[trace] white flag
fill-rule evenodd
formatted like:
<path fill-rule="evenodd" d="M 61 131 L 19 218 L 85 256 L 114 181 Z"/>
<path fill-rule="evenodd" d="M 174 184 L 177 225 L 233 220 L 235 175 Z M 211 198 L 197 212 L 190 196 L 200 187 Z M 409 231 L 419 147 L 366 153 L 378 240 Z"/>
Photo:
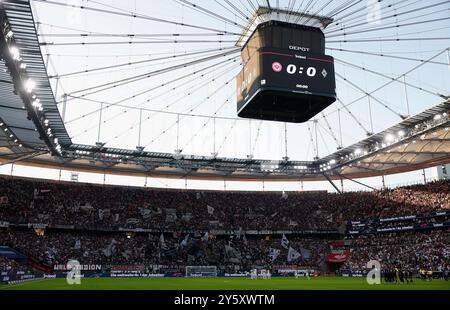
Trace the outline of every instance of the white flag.
<path fill-rule="evenodd" d="M 116 246 L 117 242 L 115 239 L 112 239 L 108 246 L 104 249 L 102 250 L 103 254 L 107 257 L 110 257 L 115 254 L 116 250 Z"/>
<path fill-rule="evenodd" d="M 188 233 L 181 243 L 182 248 L 183 247 L 186 247 L 188 245 L 189 235 Z"/>
<path fill-rule="evenodd" d="M 283 234 L 281 242 L 281 246 L 286 249 L 290 248 L 289 247 L 289 241 L 285 235 Z"/>
<path fill-rule="evenodd" d="M 81 248 L 81 240 L 79 239 L 77 239 L 75 243 L 74 248 L 76 250 L 80 250 Z"/>
<path fill-rule="evenodd" d="M 208 214 L 212 215 L 214 212 L 216 210 L 212 207 L 208 205 L 207 208 L 207 210 Z"/>
<path fill-rule="evenodd" d="M 289 262 L 291 262 L 301 257 L 301 254 L 297 251 L 291 247 L 289 247 L 288 255 L 287 260 Z"/>
<path fill-rule="evenodd" d="M 243 236 L 243 241 L 245 245 L 248 245 L 248 241 L 245 234 Z"/>
<path fill-rule="evenodd" d="M 209 239 L 209 234 L 207 231 L 201 239 L 203 242 L 207 242 Z"/>
<path fill-rule="evenodd" d="M 272 260 L 272 262 L 274 262 L 280 254 L 281 251 L 279 249 L 271 248 L 270 248 L 269 252 L 269 256 Z"/>
<path fill-rule="evenodd" d="M 238 231 L 236 233 L 236 238 L 239 239 L 241 238 L 242 234 L 242 227 L 240 227 Z"/>
<path fill-rule="evenodd" d="M 160 243 L 161 249 L 166 250 L 167 248 L 164 237 L 165 236 L 161 233 L 160 237 L 160 241 L 159 239 Z"/>

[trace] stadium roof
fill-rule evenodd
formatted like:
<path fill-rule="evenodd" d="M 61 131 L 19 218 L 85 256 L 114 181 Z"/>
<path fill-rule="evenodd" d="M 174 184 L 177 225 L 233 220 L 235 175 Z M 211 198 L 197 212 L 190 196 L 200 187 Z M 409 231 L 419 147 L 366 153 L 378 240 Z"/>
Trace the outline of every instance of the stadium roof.
<path fill-rule="evenodd" d="M 192 156 L 181 154 L 149 152 L 139 148 L 132 150 L 107 147 L 101 143 L 94 145 L 74 144 L 68 134 L 56 103 L 40 48 L 29 1 L 25 0 L 0 2 L 2 23 L 6 21 L 8 29 L 2 29 L 1 40 L 2 59 L 0 63 L 0 164 L 19 162 L 24 165 L 116 174 L 153 176 L 175 178 L 234 180 L 314 180 L 368 177 L 416 170 L 450 162 L 450 143 L 449 122 L 450 100 L 445 100 L 440 104 L 417 115 L 409 118 L 390 128 L 327 156 L 310 161 L 292 161 L 286 157 L 279 161 L 267 160 L 227 158 L 220 158 L 215 155 L 207 156 Z M 14 55 L 8 50 L 13 44 L 20 49 L 20 60 L 14 59 Z M 32 93 L 23 88 L 29 78 L 36 83 Z M 14 35 L 12 44 L 6 31 L 11 30 Z M 36 97 L 41 101 L 36 106 Z M 26 69 L 20 66 L 26 63 Z"/>

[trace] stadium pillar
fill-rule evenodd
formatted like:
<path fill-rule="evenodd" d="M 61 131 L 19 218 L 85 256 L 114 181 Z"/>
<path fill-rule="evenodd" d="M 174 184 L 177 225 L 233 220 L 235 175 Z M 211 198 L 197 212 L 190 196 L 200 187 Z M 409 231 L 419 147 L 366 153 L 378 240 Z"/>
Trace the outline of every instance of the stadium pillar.
<path fill-rule="evenodd" d="M 14 164 L 13 162 L 11 165 L 10 176 L 13 176 Z"/>
<path fill-rule="evenodd" d="M 67 102 L 67 94 L 64 94 L 63 97 L 63 104 L 62 115 L 63 123 L 65 123 L 66 114 Z"/>
<path fill-rule="evenodd" d="M 142 107 L 139 111 L 139 123 L 138 140 L 138 147 L 141 147 L 141 140 L 142 124 Z"/>
<path fill-rule="evenodd" d="M 100 105 L 99 120 L 98 131 L 98 135 L 97 142 L 100 143 L 101 130 L 102 122 L 103 105 L 103 101 Z"/>
<path fill-rule="evenodd" d="M 447 49 L 447 53 L 448 65 L 450 71 L 450 48 Z"/>
<path fill-rule="evenodd" d="M 425 185 L 427 183 L 426 176 L 426 171 L 427 170 L 423 169 L 423 173 L 424 183 Z"/>
<path fill-rule="evenodd" d="M 335 189 L 340 195 L 342 193 L 340 189 L 336 186 L 329 176 L 325 174 L 323 174 L 324 176 L 328 181 Z"/>
<path fill-rule="evenodd" d="M 344 192 L 344 182 L 342 178 L 340 180 L 341 187 L 341 191 Z"/>
<path fill-rule="evenodd" d="M 60 80 L 59 76 L 58 78 L 57 76 L 55 88 L 54 95 L 56 102 L 59 102 L 58 97 L 58 91 Z"/>
<path fill-rule="evenodd" d="M 408 117 L 411 116 L 410 109 L 408 94 L 406 80 L 406 76 L 407 75 L 403 76 L 403 80 L 405 95 L 405 97 L 407 108 Z"/>
<path fill-rule="evenodd" d="M 382 186 L 383 190 L 386 189 L 385 178 L 384 174 L 383 176 L 382 174 Z"/>
<path fill-rule="evenodd" d="M 351 178 L 347 177 L 344 175 L 339 175 L 339 176 L 355 183 L 363 186 L 373 190 L 376 191 L 377 189 L 373 187 L 358 181 Z"/>
<path fill-rule="evenodd" d="M 318 134 L 318 127 L 317 129 L 318 124 L 318 120 L 316 119 L 314 119 L 314 125 L 315 137 L 316 151 L 316 155 L 314 159 L 314 160 L 318 160 L 320 158 L 319 155 L 319 151 Z"/>

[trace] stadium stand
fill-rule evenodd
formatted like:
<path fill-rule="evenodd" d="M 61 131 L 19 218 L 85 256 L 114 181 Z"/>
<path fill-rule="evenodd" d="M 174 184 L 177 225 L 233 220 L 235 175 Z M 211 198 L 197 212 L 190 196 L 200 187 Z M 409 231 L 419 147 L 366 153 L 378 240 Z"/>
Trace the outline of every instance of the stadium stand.
<path fill-rule="evenodd" d="M 450 181 L 440 181 L 427 184 L 381 191 L 332 194 L 321 192 L 279 194 L 273 193 L 178 191 L 78 184 L 4 177 L 0 181 L 0 245 L 9 247 L 50 268 L 74 259 L 84 263 L 101 265 L 103 271 L 110 271 L 118 266 L 141 266 L 149 272 L 165 272 L 169 270 L 184 273 L 183 266 L 217 266 L 221 272 L 246 272 L 257 266 L 273 270 L 295 265 L 322 271 L 343 272 L 365 272 L 367 260 L 378 259 L 386 269 L 396 265 L 416 272 L 422 267 L 440 272 L 448 269 L 450 261 L 450 236 L 448 232 L 450 212 Z M 13 261 L 2 259 L 0 266 L 2 270 L 19 268 Z"/>

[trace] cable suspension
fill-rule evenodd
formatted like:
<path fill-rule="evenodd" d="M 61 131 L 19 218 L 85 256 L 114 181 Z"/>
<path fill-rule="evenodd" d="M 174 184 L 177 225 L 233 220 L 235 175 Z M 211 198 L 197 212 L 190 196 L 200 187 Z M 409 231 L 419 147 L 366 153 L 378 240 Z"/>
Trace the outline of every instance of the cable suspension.
<path fill-rule="evenodd" d="M 231 2 L 228 0 L 224 0 L 225 2 L 237 12 L 247 20 L 247 21 L 251 19 L 250 18 L 236 6 Z"/>
<path fill-rule="evenodd" d="M 87 88 L 74 91 L 67 95 L 72 95 L 89 91 L 96 90 L 95 93 L 98 93 L 100 91 L 97 89 L 107 86 L 110 88 L 99 90 L 103 91 L 109 89 L 114 88 L 132 83 L 141 80 L 145 79 L 161 74 L 198 64 L 216 59 L 236 53 L 238 51 L 230 51 L 232 52 L 227 52 L 216 55 L 210 56 L 197 60 L 183 64 L 181 64 L 149 72 L 132 77 L 125 78 L 123 79 L 97 85 Z"/>
<path fill-rule="evenodd" d="M 337 98 L 337 100 L 341 105 L 342 107 L 351 117 L 365 133 L 367 135 L 365 136 L 370 136 L 371 134 L 369 130 L 367 130 L 359 120 L 351 111 L 348 107 L 348 105 L 345 105 L 341 99 L 339 98 Z"/>
<path fill-rule="evenodd" d="M 224 21 L 238 27 L 242 29 L 246 27 L 231 20 L 218 14 L 191 2 L 186 0 L 173 0 L 175 1 L 190 8 L 203 13 L 204 15 L 211 16 L 218 20 Z"/>
<path fill-rule="evenodd" d="M 171 56 L 167 56 L 158 58 L 149 59 L 138 61 L 124 63 L 107 66 L 100 67 L 88 69 L 84 70 L 60 74 L 53 76 L 49 76 L 49 78 L 53 78 L 57 77 L 61 78 L 80 74 L 116 68 L 152 62 L 163 60 L 180 58 L 181 57 L 196 55 L 204 54 L 221 51 L 228 50 L 238 50 L 234 48 L 226 48 L 214 49 L 204 52 L 197 52 L 177 54 Z"/>
<path fill-rule="evenodd" d="M 351 15 L 358 13 L 364 10 L 361 7 L 351 12 L 334 20 L 334 24 L 328 27 L 326 31 L 330 30 L 334 31 L 338 27 L 340 26 L 347 29 L 347 26 L 352 26 L 365 21 L 367 22 L 367 12 L 362 12 L 364 13 L 354 16 Z M 387 5 L 386 7 L 382 7 L 381 9 L 385 14 L 389 12 L 394 12 L 398 10 L 416 3 L 421 2 L 421 0 L 418 0 L 412 3 L 409 3 L 401 7 L 396 7 L 404 2 L 408 2 L 411 0 L 402 0 L 395 3 Z M 395 7 L 397 8 L 386 12 L 386 8 L 392 8 Z M 384 0 L 379 0 L 378 3 L 384 2 Z M 349 19 L 344 18 L 351 16 Z M 351 24 L 345 24 L 350 23 Z"/>
<path fill-rule="evenodd" d="M 183 146 L 181 150 L 183 150 L 187 148 L 192 142 L 207 126 L 217 115 L 227 103 L 229 103 L 232 98 L 236 95 L 236 91 L 234 89 L 230 96 L 226 99 L 226 101 L 219 106 L 218 109 L 216 109 L 213 115 L 206 120 L 198 131 L 190 138 L 188 140 Z"/>
<path fill-rule="evenodd" d="M 384 54 L 369 52 L 358 50 L 351 50 L 339 48 L 335 48 L 327 47 L 325 48 L 329 50 L 344 52 L 361 54 L 366 55 L 376 56 L 390 58 L 403 60 L 421 62 L 426 62 L 426 60 L 424 59 L 420 59 L 407 57 Z M 447 65 L 449 65 L 443 62 L 429 61 L 428 63 L 430 64 Z"/>
<path fill-rule="evenodd" d="M 256 150 L 257 142 L 258 142 L 261 130 L 261 127 L 263 122 L 264 121 L 260 120 L 258 126 L 256 136 L 252 147 L 251 154 L 248 155 L 254 156 L 255 150 Z"/>
<path fill-rule="evenodd" d="M 181 80 L 190 76 L 195 76 L 199 73 L 207 70 L 212 69 L 205 73 L 200 76 L 200 79 L 207 75 L 211 73 L 216 73 L 217 69 L 225 66 L 229 64 L 227 60 L 218 66 L 216 65 L 209 67 L 204 68 L 193 73 L 191 73 L 156 86 L 147 91 L 150 92 L 161 88 L 161 86 L 166 86 Z M 73 119 L 65 123 L 71 123 L 96 113 L 100 110 L 97 109 L 79 117 Z M 108 103 L 107 108 L 115 106 L 119 106 L 122 102 L 127 101 L 123 99 L 113 103 Z M 84 100 L 97 103 L 104 103 L 99 101 L 80 97 L 71 96 L 72 98 L 77 99 Z M 160 97 L 158 96 L 146 100 L 134 107 L 139 107 Z M 196 76 L 185 84 L 190 84 L 190 83 L 198 81 Z M 200 85 L 197 89 L 206 85 L 215 79 L 214 77 L 211 81 L 209 80 L 205 83 Z M 190 96 L 194 91 L 189 91 L 187 96 Z M 230 70 L 226 70 L 220 73 L 225 73 Z M 121 113 L 116 116 L 122 115 Z M 233 63 L 237 60 L 235 60 L 231 63 Z M 135 95 L 131 96 L 135 98 Z M 172 91 L 176 88 L 174 87 Z M 186 95 L 182 96 L 186 97 Z"/>
<path fill-rule="evenodd" d="M 224 138 L 217 150 L 217 152 L 219 155 L 221 151 L 235 127 L 239 119 L 236 118 L 232 124 L 230 128 L 224 137 Z"/>
<path fill-rule="evenodd" d="M 232 14 L 237 18 L 238 18 L 247 23 L 249 19 L 244 13 L 243 17 L 239 14 L 236 15 L 236 12 L 233 11 L 228 7 L 223 4 L 219 1 L 218 0 L 214 0 L 214 2 Z"/>
<path fill-rule="evenodd" d="M 383 102 L 377 98 L 370 94 L 360 87 L 354 83 L 350 81 L 349 80 L 338 73 L 336 73 L 336 75 L 354 88 L 370 97 L 378 103 L 393 113 L 398 116 L 403 120 L 406 118 L 405 116 L 401 114 L 394 110 Z"/>
<path fill-rule="evenodd" d="M 219 37 L 230 36 L 237 36 L 234 34 L 212 33 L 164 33 L 144 34 L 146 33 L 138 34 L 125 34 L 113 33 L 109 34 L 103 33 L 58 33 L 51 34 L 45 34 L 45 37 L 62 38 L 76 38 L 80 37 L 85 38 L 103 38 L 107 37 L 107 38 L 111 37 L 118 38 L 144 38 L 167 37 L 214 37 L 221 36 Z M 38 35 L 38 37 L 42 37 L 42 35 Z"/>
<path fill-rule="evenodd" d="M 351 0 L 344 4 L 345 5 L 349 5 L 345 7 L 342 6 L 337 8 L 338 9 L 333 10 L 326 14 L 327 17 L 332 18 L 337 15 L 342 13 L 356 5 L 363 1 L 364 0 L 357 0 L 356 2 L 353 0 Z M 357 13 L 359 11 L 358 9 Z"/>
<path fill-rule="evenodd" d="M 223 88 L 234 80 L 234 78 L 226 82 L 225 85 L 219 88 L 208 96 L 201 102 L 196 106 L 190 109 L 189 112 L 193 112 L 195 110 L 210 99 L 213 95 L 217 94 L 217 91 L 223 89 Z M 164 135 L 168 131 L 175 125 L 173 124 L 168 127 L 155 138 L 151 140 L 149 144 L 145 145 L 145 148 L 151 145 Z"/>
<path fill-rule="evenodd" d="M 128 13 L 123 13 L 115 11 L 100 9 L 87 6 L 82 6 L 73 4 L 65 3 L 61 3 L 53 1 L 47 0 L 34 0 L 32 1 L 61 6 L 73 8 L 94 12 L 114 15 L 134 18 L 157 22 L 192 28 L 205 30 L 229 34 L 233 34 L 240 35 L 237 33 L 235 33 L 217 29 L 195 25 L 177 22 L 149 16 L 140 14 L 132 13 L 134 12 Z"/>
<path fill-rule="evenodd" d="M 321 114 L 326 124 L 333 139 L 336 143 L 338 149 L 342 148 L 342 146 L 339 142 L 330 125 L 327 118 L 323 112 Z"/>
<path fill-rule="evenodd" d="M 173 113 L 166 112 L 166 114 L 171 114 L 179 116 L 184 119 L 184 117 L 191 116 L 192 116 L 192 112 L 198 108 L 206 102 L 219 91 L 229 84 L 231 80 L 229 81 L 219 87 L 202 101 L 196 106 L 190 109 L 188 112 L 184 113 L 173 112 Z M 180 99 L 186 98 L 186 94 L 184 96 L 175 100 L 168 104 L 165 108 L 166 109 L 170 108 L 173 105 L 179 102 Z M 112 140 L 115 140 L 129 132 L 128 128 L 127 130 L 126 130 L 120 134 L 115 136 Z M 194 90 L 189 92 L 187 96 L 190 96 L 195 92 L 205 86 L 203 85 Z M 151 115 L 144 120 L 143 122 L 147 122 L 148 121 L 157 115 L 157 113 L 152 115 Z M 134 125 L 129 128 L 131 129 L 135 129 L 133 128 L 137 125 L 135 123 Z M 177 117 L 177 122 L 181 121 L 181 119 Z M 210 82 L 208 81 L 207 80 L 206 84 Z M 172 125 L 169 129 L 173 127 Z M 147 102 L 143 103 L 144 104 Z"/>
<path fill-rule="evenodd" d="M 425 89 L 419 86 L 411 84 L 411 83 L 404 82 L 400 80 L 379 72 L 360 66 L 351 63 L 335 58 L 339 63 L 367 72 L 368 72 L 373 74 L 390 80 L 394 80 L 394 81 L 424 92 L 447 100 L 447 96 L 442 94 L 433 92 Z"/>
<path fill-rule="evenodd" d="M 401 79 L 402 78 L 413 72 L 426 64 L 430 61 L 434 60 L 435 59 L 444 53 L 446 53 L 450 48 L 446 48 L 431 57 L 425 62 L 419 64 L 415 66 L 398 77 L 382 85 L 370 92 L 370 94 L 373 94 L 395 82 L 395 80 Z M 345 105 L 347 107 L 367 97 L 365 95 L 356 99 Z M 338 111 L 339 109 L 326 114 L 328 116 Z"/>
<path fill-rule="evenodd" d="M 349 32 L 348 33 L 344 31 L 343 33 L 335 35 L 331 35 L 331 36 L 327 35 L 327 38 L 332 38 L 336 37 L 345 36 L 362 33 L 384 30 L 394 28 L 391 26 L 385 26 L 387 27 L 368 28 L 361 30 L 357 31 Z M 423 24 L 430 23 L 438 22 L 450 19 L 450 17 L 444 17 L 446 18 L 442 18 L 431 20 L 422 21 L 409 23 L 401 24 L 396 24 L 395 26 L 396 28 L 412 26 Z"/>
<path fill-rule="evenodd" d="M 383 17 L 379 20 L 381 21 L 385 21 L 388 19 L 394 18 L 398 18 L 400 16 L 412 13 L 421 11 L 426 9 L 435 7 L 440 6 L 444 4 L 448 4 L 450 2 L 448 1 L 444 1 L 439 3 L 426 6 L 419 8 L 413 9 L 408 11 L 397 13 Z M 356 27 L 363 26 L 367 25 L 367 21 L 363 22 L 346 26 L 336 30 L 326 31 L 326 34 L 328 38 L 328 35 L 339 31 L 351 29 Z M 423 16 L 418 16 L 416 17 L 412 17 L 415 18 L 421 17 Z"/>
<path fill-rule="evenodd" d="M 39 45 L 42 46 L 77 46 L 100 45 L 121 45 L 125 44 L 129 45 L 144 44 L 185 44 L 189 43 L 191 44 L 196 43 L 194 44 L 201 43 L 235 43 L 235 40 L 156 40 L 154 41 L 116 41 L 94 42 L 57 42 L 59 43 L 51 42 L 40 42 Z"/>
<path fill-rule="evenodd" d="M 329 41 L 326 43 L 358 43 L 379 42 L 389 42 L 410 41 L 438 41 L 442 40 L 443 41 L 450 40 L 450 37 L 434 37 L 430 38 L 407 38 L 399 39 L 401 38 L 393 39 L 360 39 L 340 40 Z"/>
<path fill-rule="evenodd" d="M 318 157 L 318 150 L 316 144 L 314 140 L 314 136 L 313 134 L 309 123 L 307 123 L 307 126 L 310 137 L 310 145 L 314 146 L 313 147 L 314 154 L 314 158 Z M 307 157 L 309 154 L 309 149 L 308 152 Z"/>

